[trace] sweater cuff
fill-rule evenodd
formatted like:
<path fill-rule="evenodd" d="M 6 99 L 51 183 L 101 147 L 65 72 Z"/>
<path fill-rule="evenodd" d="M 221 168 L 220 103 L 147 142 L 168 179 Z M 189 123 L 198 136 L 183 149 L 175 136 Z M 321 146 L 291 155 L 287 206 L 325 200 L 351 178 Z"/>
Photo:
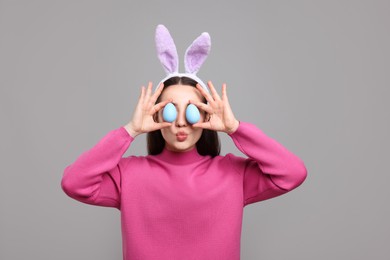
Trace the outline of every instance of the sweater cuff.
<path fill-rule="evenodd" d="M 126 138 L 130 138 L 131 141 L 135 140 L 133 139 L 135 138 L 131 136 L 128 132 L 124 126 L 122 126 L 117 129 L 121 136 L 121 137 Z"/>

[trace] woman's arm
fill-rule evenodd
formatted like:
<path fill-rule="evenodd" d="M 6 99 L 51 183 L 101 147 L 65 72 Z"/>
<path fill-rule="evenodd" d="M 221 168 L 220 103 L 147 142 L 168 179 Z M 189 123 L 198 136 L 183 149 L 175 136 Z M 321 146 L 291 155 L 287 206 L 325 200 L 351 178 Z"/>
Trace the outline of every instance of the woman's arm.
<path fill-rule="evenodd" d="M 167 122 L 158 123 L 153 120 L 153 115 L 166 105 L 170 101 L 166 101 L 155 104 L 155 102 L 161 93 L 163 88 L 163 84 L 152 94 L 152 83 L 149 82 L 147 89 L 143 86 L 131 121 L 125 125 L 108 133 L 102 140 L 91 149 L 83 154 L 72 164 L 65 168 L 61 184 L 62 188 L 66 194 L 75 199 L 89 204 L 115 207 L 120 208 L 121 178 L 121 174 L 129 162 L 129 158 L 121 158 L 126 151 L 135 137 L 141 134 L 157 130 L 172 125 Z"/>
<path fill-rule="evenodd" d="M 275 140 L 267 136 L 259 129 L 255 125 L 238 121 L 235 117 L 228 100 L 227 93 L 227 87 L 225 83 L 222 86 L 222 99 L 218 94 L 211 81 L 208 82 L 211 93 L 206 92 L 198 83 L 197 88 L 206 99 L 208 104 L 191 100 L 189 101 L 209 114 L 208 121 L 193 124 L 193 127 L 198 127 L 211 130 L 224 132 L 231 136 L 238 149 L 248 156 L 248 160 L 231 154 L 227 155 L 237 170 L 243 177 L 244 201 L 244 205 L 258 201 L 268 199 L 285 193 L 297 187 L 305 180 L 307 173 L 304 163 L 295 155 L 289 151 Z"/>
<path fill-rule="evenodd" d="M 244 205 L 256 202 L 278 196 L 294 189 L 300 185 L 307 178 L 307 170 L 302 160 L 275 140 L 269 137 L 261 130 L 252 124 L 240 121 L 239 126 L 233 133 L 228 134 L 233 140 L 238 149 L 249 157 L 246 159 L 234 156 L 229 157 L 243 175 L 244 181 Z"/>
<path fill-rule="evenodd" d="M 63 190 L 68 196 L 84 203 L 96 205 L 120 208 L 120 189 L 121 173 L 126 166 L 127 162 L 122 156 L 127 150 L 131 143 L 134 139 L 124 127 L 119 128 L 111 131 L 98 142 L 94 147 L 80 155 L 74 162 L 65 168 L 61 182 L 61 186 Z"/>

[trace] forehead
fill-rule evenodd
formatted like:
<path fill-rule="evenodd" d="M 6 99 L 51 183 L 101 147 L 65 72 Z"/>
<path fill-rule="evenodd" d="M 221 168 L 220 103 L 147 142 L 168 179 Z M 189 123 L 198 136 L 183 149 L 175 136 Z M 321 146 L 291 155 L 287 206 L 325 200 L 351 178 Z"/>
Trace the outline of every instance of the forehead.
<path fill-rule="evenodd" d="M 202 95 L 199 90 L 192 86 L 186 85 L 172 85 L 163 90 L 163 91 L 161 95 L 161 101 L 163 101 L 171 98 L 176 102 L 188 102 L 189 99 L 200 101 L 202 100 Z"/>

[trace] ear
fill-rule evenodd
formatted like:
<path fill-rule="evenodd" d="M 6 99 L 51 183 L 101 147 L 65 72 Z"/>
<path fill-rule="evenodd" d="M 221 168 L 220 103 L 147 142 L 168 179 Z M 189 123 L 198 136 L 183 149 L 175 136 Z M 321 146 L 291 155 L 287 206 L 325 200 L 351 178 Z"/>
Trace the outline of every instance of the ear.
<path fill-rule="evenodd" d="M 155 40 L 157 53 L 158 57 L 164 68 L 167 74 L 178 72 L 178 66 L 179 66 L 177 49 L 175 44 L 168 30 L 165 26 L 160 24 L 156 29 Z"/>
<path fill-rule="evenodd" d="M 194 41 L 187 49 L 185 55 L 184 63 L 185 65 L 185 72 L 187 73 L 196 74 L 206 59 L 209 53 L 211 46 L 211 40 L 209 34 L 206 32 L 204 32 L 196 39 Z"/>

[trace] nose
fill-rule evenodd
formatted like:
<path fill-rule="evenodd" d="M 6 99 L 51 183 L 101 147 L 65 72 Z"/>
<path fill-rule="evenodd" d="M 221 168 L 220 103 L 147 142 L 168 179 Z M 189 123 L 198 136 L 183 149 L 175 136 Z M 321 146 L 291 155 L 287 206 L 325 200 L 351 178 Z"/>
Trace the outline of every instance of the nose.
<path fill-rule="evenodd" d="M 183 127 L 187 126 L 186 116 L 185 114 L 185 110 L 181 109 L 178 112 L 178 114 L 176 120 L 176 126 L 179 127 Z"/>

